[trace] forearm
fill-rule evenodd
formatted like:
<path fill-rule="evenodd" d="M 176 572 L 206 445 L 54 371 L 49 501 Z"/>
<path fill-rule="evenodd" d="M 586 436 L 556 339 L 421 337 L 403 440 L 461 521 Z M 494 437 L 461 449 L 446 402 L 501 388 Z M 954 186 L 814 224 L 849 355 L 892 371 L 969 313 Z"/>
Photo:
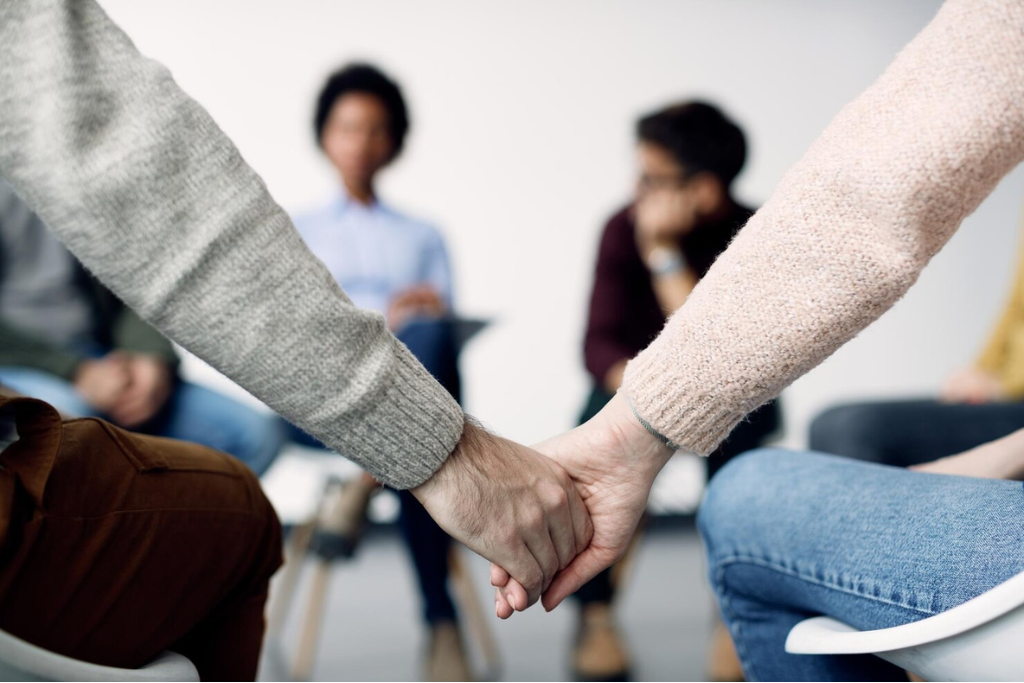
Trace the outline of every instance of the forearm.
<path fill-rule="evenodd" d="M 638 247 L 649 272 L 652 288 L 661 309 L 667 318 L 682 307 L 698 282 L 696 275 L 690 267 L 685 256 L 673 239 L 666 243 L 646 239 L 639 235 Z"/>
<path fill-rule="evenodd" d="M 666 316 L 670 316 L 682 307 L 697 284 L 697 279 L 690 270 L 681 270 L 676 272 L 658 275 L 652 275 L 652 287 L 661 308 Z"/>
<path fill-rule="evenodd" d="M 207 113 L 179 89 L 165 68 L 140 56 L 128 39 L 92 0 L 9 1 L 0 6 L 0 170 L 91 272 L 158 329 L 227 375 L 286 417 L 392 486 L 404 488 L 421 483 L 442 464 L 462 433 L 462 411 L 388 331 L 381 316 L 357 309 L 303 244 L 284 212 L 273 202 L 264 185 Z"/>
<path fill-rule="evenodd" d="M 1020 0 L 951 1 L 940 12 L 937 18 L 904 50 L 879 81 L 838 115 L 801 161 L 783 179 L 771 200 L 758 212 L 698 286 L 652 346 L 628 366 L 623 387 L 638 413 L 664 436 L 683 447 L 703 454 L 712 451 L 743 416 L 778 394 L 788 384 L 818 364 L 894 304 L 915 281 L 922 268 L 1001 179 L 1024 155 L 1024 7 Z"/>
<path fill-rule="evenodd" d="M 1000 478 L 1014 480 L 1024 479 L 1024 429 L 1014 432 L 999 440 L 1001 448 L 989 450 L 992 470 Z"/>

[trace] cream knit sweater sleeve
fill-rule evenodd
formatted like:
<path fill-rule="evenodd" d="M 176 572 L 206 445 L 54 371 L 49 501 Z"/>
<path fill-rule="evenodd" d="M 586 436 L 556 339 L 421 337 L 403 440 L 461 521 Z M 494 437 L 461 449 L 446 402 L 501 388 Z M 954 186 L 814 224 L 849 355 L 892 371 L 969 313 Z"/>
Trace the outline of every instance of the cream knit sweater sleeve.
<path fill-rule="evenodd" d="M 459 440 L 464 422 L 460 407 L 387 329 L 382 316 L 356 308 L 308 249 L 260 179 L 204 109 L 180 90 L 165 67 L 144 57 L 93 0 L 1 0 L 0 5 L 0 171 L 86 267 L 148 321 L 316 437 L 398 489 L 416 486 L 438 469 Z"/>
<path fill-rule="evenodd" d="M 682 449 L 709 454 L 742 418 L 827 357 L 892 306 L 916 280 L 921 270 L 1000 180 L 1024 158 L 1024 0 L 949 0 L 930 23 L 898 56 L 882 77 L 853 103 L 844 108 L 795 167 L 786 174 L 768 202 L 749 222 L 651 346 L 629 364 L 622 387 L 639 419 Z"/>

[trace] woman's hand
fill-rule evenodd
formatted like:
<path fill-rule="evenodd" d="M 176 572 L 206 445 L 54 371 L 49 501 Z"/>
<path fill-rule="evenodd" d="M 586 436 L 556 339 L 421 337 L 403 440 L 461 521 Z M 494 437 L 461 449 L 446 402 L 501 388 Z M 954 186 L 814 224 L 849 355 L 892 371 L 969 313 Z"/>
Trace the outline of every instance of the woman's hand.
<path fill-rule="evenodd" d="M 578 428 L 537 445 L 535 449 L 554 460 L 568 473 L 587 508 L 593 527 L 593 536 L 588 546 L 566 567 L 559 572 L 543 596 L 544 607 L 549 611 L 624 554 L 646 507 L 651 488 L 657 475 L 674 452 L 645 429 L 633 414 L 620 392 L 597 416 Z M 496 588 L 496 613 L 501 618 L 508 618 L 515 611 L 522 611 L 527 592 L 499 566 L 492 564 L 491 581 Z"/>
<path fill-rule="evenodd" d="M 961 370 L 951 376 L 947 381 L 940 393 L 941 400 L 948 403 L 984 404 L 1004 399 L 1005 393 L 1001 383 L 998 378 L 986 371 L 972 367 Z"/>
<path fill-rule="evenodd" d="M 586 507 L 569 475 L 557 463 L 534 450 L 494 435 L 467 419 L 461 440 L 447 460 L 431 478 L 411 491 L 435 521 L 451 536 L 482 556 L 505 567 L 522 588 L 516 607 L 523 610 L 538 600 L 560 571 L 566 568 L 590 544 L 593 530 Z"/>

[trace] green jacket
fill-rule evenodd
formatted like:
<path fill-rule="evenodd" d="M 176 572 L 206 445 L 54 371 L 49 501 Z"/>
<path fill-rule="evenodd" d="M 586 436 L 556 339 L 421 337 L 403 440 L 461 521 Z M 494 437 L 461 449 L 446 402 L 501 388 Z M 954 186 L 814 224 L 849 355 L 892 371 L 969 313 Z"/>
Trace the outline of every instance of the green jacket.
<path fill-rule="evenodd" d="M 109 291 L 82 269 L 81 287 L 87 288 L 97 317 L 97 342 L 102 346 L 125 351 L 161 356 L 176 370 L 179 359 L 170 341 L 141 319 Z M 36 368 L 69 380 L 73 378 L 80 363 L 88 357 L 83 354 L 55 345 L 0 318 L 0 366 L 16 366 Z M 0 271 L 0 287 L 3 287 L 3 273 Z"/>

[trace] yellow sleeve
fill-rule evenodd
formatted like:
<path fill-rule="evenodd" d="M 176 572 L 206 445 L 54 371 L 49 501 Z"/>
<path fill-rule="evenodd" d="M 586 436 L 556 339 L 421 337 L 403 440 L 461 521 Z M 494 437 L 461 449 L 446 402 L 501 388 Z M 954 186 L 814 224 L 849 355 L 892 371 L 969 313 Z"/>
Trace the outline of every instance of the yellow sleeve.
<path fill-rule="evenodd" d="M 990 373 L 999 378 L 1009 398 L 1024 398 L 1024 249 L 1022 249 L 1017 268 L 1017 272 L 1009 300 L 988 342 L 976 363 L 977 367 Z"/>

